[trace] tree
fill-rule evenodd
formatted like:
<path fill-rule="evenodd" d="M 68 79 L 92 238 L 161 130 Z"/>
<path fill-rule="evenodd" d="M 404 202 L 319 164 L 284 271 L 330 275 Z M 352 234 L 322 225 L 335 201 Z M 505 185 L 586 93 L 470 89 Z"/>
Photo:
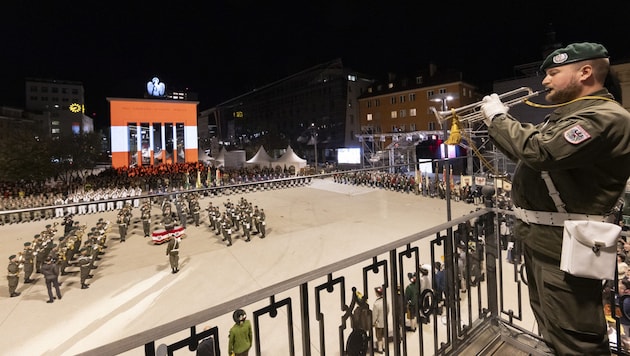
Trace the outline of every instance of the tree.
<path fill-rule="evenodd" d="M 90 174 L 95 167 L 101 154 L 101 144 L 102 138 L 100 134 L 93 132 L 65 137 L 52 141 L 50 148 L 52 160 L 57 177 L 64 180 L 66 183 L 70 183 L 74 178 L 78 178 L 83 181 L 86 176 Z"/>

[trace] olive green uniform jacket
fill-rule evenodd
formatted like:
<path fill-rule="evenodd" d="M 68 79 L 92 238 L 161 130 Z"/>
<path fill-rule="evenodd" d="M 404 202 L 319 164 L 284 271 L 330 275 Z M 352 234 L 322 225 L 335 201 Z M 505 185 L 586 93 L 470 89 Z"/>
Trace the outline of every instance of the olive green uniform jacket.
<path fill-rule="evenodd" d="M 494 118 L 487 130 L 496 146 L 512 160 L 518 162 L 512 181 L 512 199 L 515 206 L 530 210 L 556 212 L 556 208 L 540 172 L 548 171 L 554 184 L 566 206 L 566 212 L 604 215 L 613 208 L 624 191 L 630 172 L 630 113 L 616 102 L 597 98 L 579 100 L 557 108 L 540 124 L 521 123 L 508 115 L 500 115 Z M 560 261 L 563 228 L 532 224 L 528 225 L 518 220 L 515 226 L 514 233 L 533 249 Z M 604 89 L 591 95 L 612 98 L 608 91 Z"/>

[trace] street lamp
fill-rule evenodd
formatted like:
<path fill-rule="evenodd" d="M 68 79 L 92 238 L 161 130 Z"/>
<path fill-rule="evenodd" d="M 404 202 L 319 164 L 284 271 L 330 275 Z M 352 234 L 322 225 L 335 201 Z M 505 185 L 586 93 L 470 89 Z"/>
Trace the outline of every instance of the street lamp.
<path fill-rule="evenodd" d="M 448 155 L 448 148 L 446 142 L 448 135 L 448 126 L 442 122 L 444 134 L 444 141 L 443 141 L 445 157 L 444 158 L 444 177 L 447 209 L 447 221 L 451 221 L 451 204 L 450 200 L 451 196 L 450 181 L 450 167 Z M 442 103 L 442 111 L 447 111 L 447 102 L 452 100 L 455 98 L 450 95 L 443 95 L 445 96 L 437 97 L 430 100 Z M 435 173 L 439 176 L 439 172 Z"/>
<path fill-rule="evenodd" d="M 312 142 L 314 146 L 314 150 L 315 172 L 319 171 L 318 170 L 318 152 L 317 147 L 318 135 L 317 128 L 313 122 L 310 127 L 311 138 L 311 142 Z"/>

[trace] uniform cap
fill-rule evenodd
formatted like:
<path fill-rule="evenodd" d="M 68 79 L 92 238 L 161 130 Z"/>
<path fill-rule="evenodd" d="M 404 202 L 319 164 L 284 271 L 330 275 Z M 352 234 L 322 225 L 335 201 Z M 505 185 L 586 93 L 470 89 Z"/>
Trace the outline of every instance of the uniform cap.
<path fill-rule="evenodd" d="M 30 246 L 31 244 L 31 242 L 25 242 L 24 245 L 26 247 Z"/>
<path fill-rule="evenodd" d="M 15 254 L 10 256 L 9 255 L 9 260 L 11 260 L 17 257 Z"/>
<path fill-rule="evenodd" d="M 577 43 L 571 44 L 566 47 L 556 50 L 549 54 L 543 62 L 540 68 L 541 72 L 551 68 L 561 66 L 568 64 L 591 59 L 602 58 L 609 58 L 608 52 L 603 45 L 595 43 L 584 42 L 582 43 Z"/>

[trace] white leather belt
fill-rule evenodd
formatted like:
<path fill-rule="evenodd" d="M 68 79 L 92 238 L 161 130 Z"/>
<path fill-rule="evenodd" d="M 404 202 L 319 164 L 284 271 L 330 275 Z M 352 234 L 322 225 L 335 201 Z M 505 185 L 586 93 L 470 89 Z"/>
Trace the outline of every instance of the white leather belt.
<path fill-rule="evenodd" d="M 517 207 L 513 207 L 515 217 L 528 224 L 536 224 L 552 226 L 563 226 L 565 220 L 587 220 L 605 222 L 614 222 L 614 215 L 610 215 L 606 216 L 602 215 L 595 215 L 575 213 L 548 212 L 542 211 L 536 211 L 528 210 Z"/>

